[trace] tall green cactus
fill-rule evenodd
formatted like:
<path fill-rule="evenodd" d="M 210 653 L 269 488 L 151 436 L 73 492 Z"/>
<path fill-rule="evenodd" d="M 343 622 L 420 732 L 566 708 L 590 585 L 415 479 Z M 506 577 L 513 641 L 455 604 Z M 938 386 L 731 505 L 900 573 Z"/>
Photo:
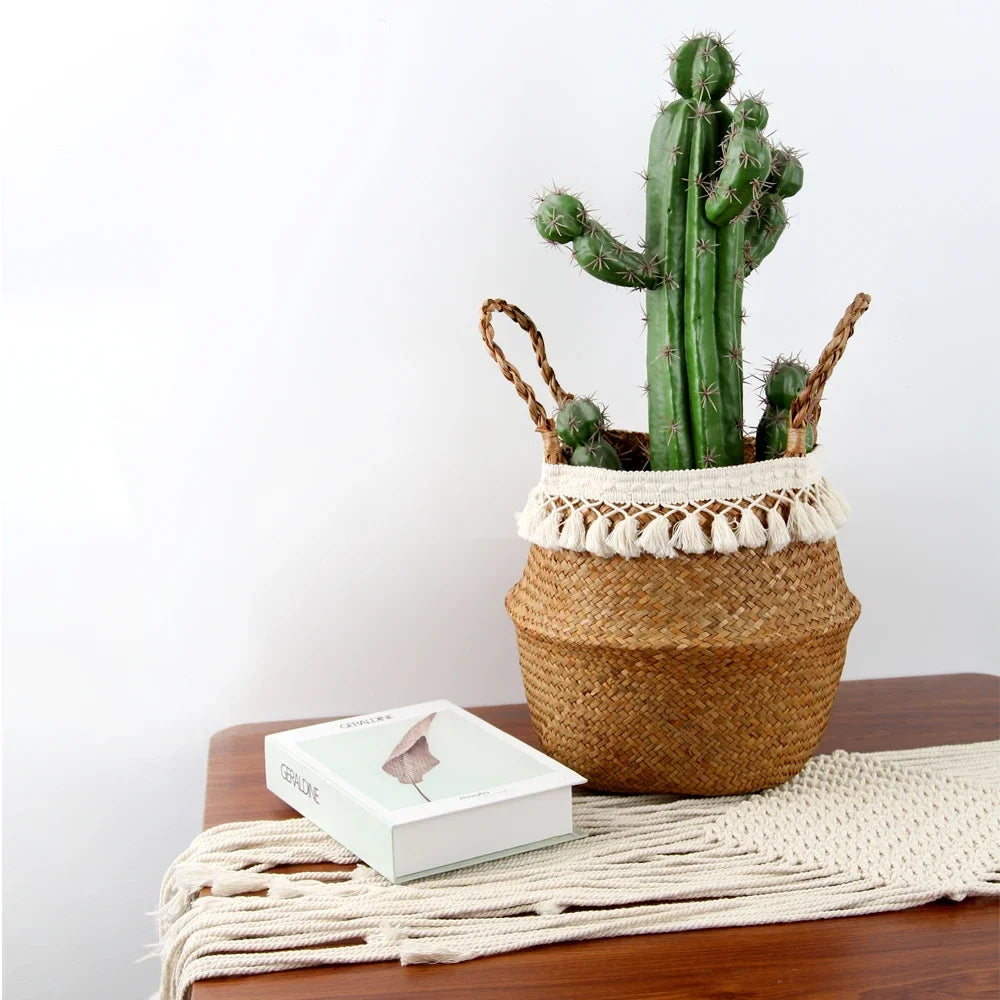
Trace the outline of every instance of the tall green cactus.
<path fill-rule="evenodd" d="M 765 106 L 756 98 L 743 99 L 732 112 L 722 101 L 736 77 L 734 62 L 719 37 L 705 34 L 685 41 L 672 56 L 670 76 L 679 98 L 661 107 L 652 130 L 646 174 L 646 232 L 642 251 L 629 248 L 588 215 L 579 199 L 560 190 L 549 193 L 540 202 L 534 217 L 537 229 L 548 242 L 573 245 L 575 259 L 584 271 L 609 283 L 646 290 L 647 353 L 650 454 L 652 469 L 673 469 L 738 464 L 743 460 L 742 286 L 745 277 L 772 248 L 785 224 L 781 201 L 801 186 L 801 167 L 791 155 L 775 156 L 761 132 L 768 118 Z"/>

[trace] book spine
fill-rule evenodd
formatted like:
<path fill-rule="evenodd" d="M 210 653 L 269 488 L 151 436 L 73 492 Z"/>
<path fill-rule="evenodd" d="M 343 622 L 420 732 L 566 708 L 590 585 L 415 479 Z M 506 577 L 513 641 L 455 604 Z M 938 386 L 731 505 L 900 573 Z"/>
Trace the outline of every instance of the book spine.
<path fill-rule="evenodd" d="M 391 827 L 327 779 L 273 735 L 265 738 L 265 776 L 268 789 L 298 812 L 389 879 L 394 879 L 396 874 L 393 831 Z"/>

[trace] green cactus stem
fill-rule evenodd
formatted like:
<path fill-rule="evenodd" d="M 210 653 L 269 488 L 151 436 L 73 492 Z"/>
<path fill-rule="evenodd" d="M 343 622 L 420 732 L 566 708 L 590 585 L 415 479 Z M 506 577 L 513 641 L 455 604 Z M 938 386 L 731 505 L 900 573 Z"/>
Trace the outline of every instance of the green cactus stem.
<path fill-rule="evenodd" d="M 621 463 L 612 445 L 603 436 L 598 435 L 591 441 L 574 449 L 570 463 L 574 466 L 586 466 L 617 470 L 621 470 Z"/>
<path fill-rule="evenodd" d="M 801 163 L 796 153 L 784 147 L 772 151 L 771 168 L 759 197 L 750 207 L 746 225 L 744 258 L 746 275 L 750 274 L 776 246 L 778 240 L 788 225 L 787 214 L 783 203 L 785 198 L 791 197 L 801 189 L 803 181 L 803 171 Z"/>
<path fill-rule="evenodd" d="M 758 461 L 780 457 L 786 453 L 790 408 L 805 386 L 810 372 L 809 368 L 797 358 L 779 356 L 760 377 L 762 398 L 765 404 L 765 410 L 757 429 L 756 444 L 756 457 Z M 811 452 L 815 443 L 815 427 L 809 423 L 806 432 L 806 450 Z"/>
<path fill-rule="evenodd" d="M 787 411 L 805 386 L 810 372 L 809 368 L 797 358 L 779 357 L 772 362 L 769 368 L 761 378 L 763 400 L 769 406 Z"/>
<path fill-rule="evenodd" d="M 717 230 L 705 216 L 706 190 L 713 162 L 716 136 L 709 105 L 702 103 L 696 106 L 693 118 L 685 239 L 685 319 L 684 340 L 688 374 L 688 396 L 695 467 L 722 465 L 725 448 L 725 418 L 721 407 L 718 352 L 716 343 L 715 316 Z"/>
<path fill-rule="evenodd" d="M 768 120 L 767 107 L 757 98 L 745 98 L 737 104 L 733 122 L 724 141 L 724 156 L 718 180 L 706 203 L 706 216 L 718 229 L 717 279 L 715 328 L 719 362 L 719 392 L 723 421 L 724 444 L 721 464 L 740 464 L 743 454 L 743 407 L 742 308 L 744 273 L 745 209 L 758 197 L 771 168 L 771 149 L 761 133 Z"/>
<path fill-rule="evenodd" d="M 608 427 L 606 411 L 590 397 L 572 397 L 562 404 L 556 414 L 555 425 L 557 434 L 561 441 L 573 449 L 570 458 L 570 465 L 620 469 L 621 463 L 615 450 L 603 433 Z"/>
<path fill-rule="evenodd" d="M 653 259 L 629 247 L 614 237 L 599 223 L 588 215 L 581 201 L 573 195 L 556 191 L 541 197 L 535 212 L 535 225 L 541 236 L 549 243 L 563 244 L 572 242 L 575 260 L 588 274 L 612 284 L 635 288 L 651 288 L 663 282 L 662 270 Z"/>
<path fill-rule="evenodd" d="M 565 192 L 558 190 L 549 193 L 538 201 L 534 217 L 534 222 L 541 236 L 548 242 L 561 244 L 569 242 L 582 234 L 587 223 L 586 211 L 578 198 Z"/>
<path fill-rule="evenodd" d="M 692 118 L 688 101 L 680 99 L 663 108 L 655 121 L 650 139 L 646 184 L 646 251 L 662 262 L 664 282 L 646 292 L 646 349 L 650 458 L 652 469 L 682 469 L 694 467 L 694 456 L 689 424 L 687 396 L 687 372 L 684 343 L 684 281 L 687 186 Z"/>
<path fill-rule="evenodd" d="M 782 457 L 786 453 L 789 425 L 789 411 L 768 405 L 765 410 L 757 429 L 755 448 L 756 461 L 762 461 Z M 806 430 L 806 451 L 811 452 L 815 445 L 815 428 L 813 424 L 808 424 Z"/>
<path fill-rule="evenodd" d="M 575 397 L 566 401 L 557 412 L 555 422 L 557 434 L 564 443 L 574 448 L 585 444 L 606 427 L 605 411 L 590 397 Z"/>
<path fill-rule="evenodd" d="M 747 98 L 740 101 L 735 111 L 733 124 L 725 141 L 723 161 L 718 179 L 706 203 L 705 210 L 708 220 L 718 227 L 733 220 L 750 205 L 768 177 L 772 163 L 772 150 L 760 130 L 766 125 L 768 117 L 766 106 L 757 98 Z"/>

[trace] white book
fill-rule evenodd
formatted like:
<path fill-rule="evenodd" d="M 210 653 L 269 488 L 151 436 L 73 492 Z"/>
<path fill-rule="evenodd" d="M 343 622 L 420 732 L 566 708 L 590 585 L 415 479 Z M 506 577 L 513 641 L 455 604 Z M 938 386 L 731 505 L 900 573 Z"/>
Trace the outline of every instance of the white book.
<path fill-rule="evenodd" d="M 571 786 L 585 782 L 582 776 L 446 700 L 439 700 L 271 734 L 265 738 L 266 784 L 275 794 L 387 878 L 398 883 L 581 837 L 572 826 Z"/>

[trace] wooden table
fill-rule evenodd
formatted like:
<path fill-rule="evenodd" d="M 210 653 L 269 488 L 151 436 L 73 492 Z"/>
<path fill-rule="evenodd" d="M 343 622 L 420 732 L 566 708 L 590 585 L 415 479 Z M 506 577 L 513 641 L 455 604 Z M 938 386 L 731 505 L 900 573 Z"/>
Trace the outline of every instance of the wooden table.
<path fill-rule="evenodd" d="M 539 947 L 455 965 L 407 966 L 387 962 L 213 980 L 194 986 L 193 1000 L 332 1000 L 415 997 L 471 1000 L 514 997 L 518 1000 L 648 1000 L 652 998 L 808 998 L 812 1000 L 910 1000 L 914 998 L 979 998 L 996 1000 L 1000 993 L 1000 907 L 997 899 L 943 901 L 901 912 L 809 922 L 628 937 Z M 844 682 L 819 751 L 899 749 L 1000 738 L 1000 677 L 967 674 Z M 263 735 L 305 723 L 298 721 L 235 726 L 213 736 L 209 758 L 205 826 L 236 820 L 290 818 L 297 814 L 264 788 Z M 506 705 L 472 710 L 525 741 L 535 743 L 525 705 Z"/>

